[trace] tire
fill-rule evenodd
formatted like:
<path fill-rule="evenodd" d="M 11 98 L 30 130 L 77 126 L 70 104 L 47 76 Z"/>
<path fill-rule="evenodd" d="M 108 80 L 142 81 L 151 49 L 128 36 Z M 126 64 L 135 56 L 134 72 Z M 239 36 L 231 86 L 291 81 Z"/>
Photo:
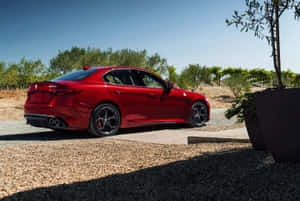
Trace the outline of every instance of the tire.
<path fill-rule="evenodd" d="M 205 125 L 205 121 L 206 123 L 208 120 L 208 109 L 207 105 L 204 102 L 198 101 L 192 105 L 190 113 L 190 119 L 189 126 L 192 127 L 200 127 Z"/>
<path fill-rule="evenodd" d="M 90 120 L 89 127 L 89 133 L 95 136 L 106 136 L 113 135 L 117 133 L 120 127 L 121 121 L 121 117 L 120 112 L 117 107 L 112 104 L 105 103 L 98 106 L 93 110 Z"/>

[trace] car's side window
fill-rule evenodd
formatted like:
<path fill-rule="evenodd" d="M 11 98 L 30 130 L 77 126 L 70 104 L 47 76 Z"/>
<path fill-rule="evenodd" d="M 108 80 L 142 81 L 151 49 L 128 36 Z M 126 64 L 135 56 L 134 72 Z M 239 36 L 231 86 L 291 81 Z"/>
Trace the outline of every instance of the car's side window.
<path fill-rule="evenodd" d="M 104 81 L 112 84 L 123 85 L 134 85 L 133 79 L 130 70 L 125 70 L 125 69 L 123 70 L 114 70 L 105 74 L 104 79 Z"/>
<path fill-rule="evenodd" d="M 139 86 L 153 88 L 164 88 L 164 86 L 163 81 L 158 78 L 155 76 L 149 73 L 143 71 L 135 70 L 134 69 L 134 74 L 135 82 L 136 86 Z"/>

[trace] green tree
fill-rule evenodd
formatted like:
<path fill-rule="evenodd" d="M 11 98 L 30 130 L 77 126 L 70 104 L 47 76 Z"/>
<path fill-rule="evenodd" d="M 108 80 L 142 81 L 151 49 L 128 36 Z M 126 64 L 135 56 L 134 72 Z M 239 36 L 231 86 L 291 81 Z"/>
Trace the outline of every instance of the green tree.
<path fill-rule="evenodd" d="M 1 88 L 5 88 L 8 89 L 13 88 L 17 88 L 18 86 L 18 69 L 16 65 L 10 65 L 6 70 L 1 73 L 2 80 L 1 78 L 0 81 Z"/>
<path fill-rule="evenodd" d="M 213 77 L 212 79 L 220 86 L 221 82 L 222 74 L 222 69 L 221 67 L 213 66 L 215 67 L 210 67 L 209 70 Z"/>
<path fill-rule="evenodd" d="M 147 58 L 146 63 L 146 67 L 151 69 L 148 70 L 153 70 L 161 75 L 165 75 L 166 74 L 168 70 L 168 66 L 167 61 L 165 58 L 161 58 L 159 54 L 157 53 L 153 54 L 155 55 L 149 56 Z"/>
<path fill-rule="evenodd" d="M 293 87 L 300 87 L 300 74 L 295 74 L 295 78 L 293 83 Z"/>
<path fill-rule="evenodd" d="M 293 87 L 293 83 L 296 81 L 294 81 L 296 78 L 296 74 L 291 71 L 292 70 L 288 70 L 286 71 L 282 71 L 282 81 L 284 85 L 289 87 Z"/>
<path fill-rule="evenodd" d="M 169 66 L 168 69 L 168 80 L 173 82 L 174 83 L 178 82 L 177 81 L 178 74 L 177 76 L 176 72 L 176 68 L 173 66 Z"/>
<path fill-rule="evenodd" d="M 246 32 L 249 30 L 253 31 L 255 36 L 262 39 L 266 39 L 269 45 L 271 45 L 272 49 L 273 64 L 277 76 L 279 89 L 284 87 L 282 82 L 281 75 L 281 68 L 280 47 L 279 20 L 283 13 L 288 10 L 293 10 L 294 15 L 295 19 L 299 19 L 300 15 L 300 2 L 293 0 L 245 0 L 246 5 L 247 9 L 241 14 L 235 10 L 231 20 L 226 19 L 226 23 L 229 25 L 236 25 L 236 27 L 240 27 L 240 32 L 244 31 Z"/>
<path fill-rule="evenodd" d="M 109 64 L 109 59 L 108 55 L 103 52 L 102 53 L 100 49 L 96 49 L 88 48 L 87 50 L 83 51 L 83 54 L 79 56 L 79 61 L 78 61 L 74 63 L 78 63 L 72 68 L 76 69 L 79 69 L 83 67 L 84 66 L 104 66 Z"/>
<path fill-rule="evenodd" d="M 225 68 L 222 72 L 222 75 L 224 76 L 228 75 L 226 76 L 232 76 L 238 72 L 234 69 L 236 68 L 227 67 L 229 68 Z"/>
<path fill-rule="evenodd" d="M 101 51 L 100 49 L 91 48 L 83 49 L 85 48 L 72 47 L 72 50 L 59 51 L 58 55 L 50 60 L 50 71 L 57 73 L 65 73 L 69 72 L 73 70 L 80 69 L 84 66 L 92 66 L 90 67 L 99 66 L 123 66 L 140 67 L 162 75 L 166 75 L 168 71 L 167 59 L 162 58 L 156 53 L 153 55 L 148 55 L 146 50 L 137 51 L 139 50 L 124 49 L 115 51 L 111 49 Z"/>
<path fill-rule="evenodd" d="M 58 55 L 50 60 L 50 68 L 52 72 L 63 73 L 63 74 L 71 71 L 75 69 L 83 68 L 80 62 L 80 58 L 84 55 L 86 51 L 84 48 L 72 47 L 72 49 L 71 50 L 59 51 Z"/>
<path fill-rule="evenodd" d="M 179 86 L 183 88 L 188 88 L 194 91 L 196 89 L 199 87 L 201 82 L 208 83 L 212 82 L 211 81 L 211 74 L 208 68 L 206 67 L 202 67 L 198 64 L 191 64 L 186 68 L 184 69 L 179 77 Z"/>
<path fill-rule="evenodd" d="M 185 79 L 185 81 L 187 84 L 192 90 L 193 91 L 199 87 L 200 85 L 201 80 L 200 79 L 200 67 L 197 63 L 197 65 L 194 65 L 190 64 L 187 68 L 183 70 L 182 75 L 183 77 L 181 78 Z"/>
<path fill-rule="evenodd" d="M 233 93 L 236 98 L 243 94 L 247 92 L 250 92 L 251 86 L 251 84 L 245 76 L 241 74 L 235 74 L 231 76 L 224 81 L 225 85 L 228 86 Z"/>
<path fill-rule="evenodd" d="M 183 72 L 178 76 L 176 84 L 180 87 L 179 88 L 185 89 L 189 89 L 188 79 L 187 74 L 186 72 Z"/>
<path fill-rule="evenodd" d="M 233 68 L 229 67 L 225 69 L 222 71 L 222 76 L 228 75 L 231 76 L 243 74 L 241 75 L 246 76 L 248 75 L 248 71 L 247 69 L 237 68 Z"/>
<path fill-rule="evenodd" d="M 4 72 L 5 70 L 5 65 L 6 67 L 5 62 L 0 62 L 0 73 Z"/>
<path fill-rule="evenodd" d="M 205 67 L 200 67 L 199 71 L 200 78 L 199 78 L 201 82 L 203 82 L 207 84 L 210 84 L 212 80 L 212 75 L 209 69 L 210 68 L 208 68 L 204 66 Z"/>
<path fill-rule="evenodd" d="M 15 64 L 10 67 L 16 69 L 18 73 L 18 86 L 22 88 L 28 87 L 29 83 L 31 82 L 40 81 L 39 79 L 40 77 L 46 69 L 46 67 L 42 64 L 41 60 L 31 61 L 32 60 L 27 60 L 24 58 L 23 57 L 18 65 Z"/>
<path fill-rule="evenodd" d="M 259 82 L 263 84 L 268 83 L 270 82 L 271 78 L 271 74 L 270 72 L 263 69 L 251 69 L 253 70 L 249 70 L 249 74 L 248 76 L 251 82 Z"/>
<path fill-rule="evenodd" d="M 3 73 L 4 75 L 5 69 L 5 63 L 4 62 L 0 62 L 0 89 L 3 88 L 3 80 L 5 79 Z"/>

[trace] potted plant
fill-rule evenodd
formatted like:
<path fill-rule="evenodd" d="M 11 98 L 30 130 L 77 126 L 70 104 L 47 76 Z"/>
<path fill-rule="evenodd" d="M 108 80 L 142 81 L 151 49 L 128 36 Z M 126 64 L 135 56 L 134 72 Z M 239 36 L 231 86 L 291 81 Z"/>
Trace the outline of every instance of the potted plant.
<path fill-rule="evenodd" d="M 261 134 L 257 116 L 256 109 L 256 93 L 246 93 L 244 94 L 239 96 L 235 98 L 234 102 L 232 105 L 232 107 L 227 110 L 226 109 L 225 116 L 229 119 L 233 117 L 233 116 L 237 116 L 238 121 L 241 122 L 245 122 L 249 138 L 252 145 L 255 150 L 266 150 L 266 145 L 263 138 L 262 134 Z"/>
<path fill-rule="evenodd" d="M 256 99 L 257 117 L 261 131 L 268 149 L 272 154 L 275 160 L 279 162 L 300 162 L 300 134 L 298 130 L 298 116 L 300 113 L 300 89 L 296 88 L 288 89 L 283 85 L 281 77 L 280 37 L 279 30 L 279 19 L 285 11 L 291 10 L 296 20 L 300 18 L 300 2 L 297 0 L 266 0 L 262 1 L 254 0 L 245 0 L 247 9 L 242 14 L 235 10 L 231 20 L 226 20 L 227 25 L 235 25 L 240 28 L 241 31 L 253 30 L 255 36 L 261 39 L 266 39 L 272 50 L 272 55 L 273 63 L 277 78 L 278 84 L 277 89 L 267 90 L 256 94 Z"/>
<path fill-rule="evenodd" d="M 257 94 L 257 102 L 256 102 L 258 118 L 261 126 L 261 130 L 263 133 L 268 148 L 271 152 L 275 161 L 280 162 L 300 162 L 300 126 L 299 122 L 300 108 L 299 104 L 300 100 L 300 88 L 288 88 L 284 89 L 269 89 Z"/>

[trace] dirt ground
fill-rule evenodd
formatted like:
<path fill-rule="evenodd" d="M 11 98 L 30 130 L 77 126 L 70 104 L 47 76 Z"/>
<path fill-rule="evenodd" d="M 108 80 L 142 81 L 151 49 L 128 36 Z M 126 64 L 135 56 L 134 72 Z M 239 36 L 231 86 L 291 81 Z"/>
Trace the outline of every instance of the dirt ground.
<path fill-rule="evenodd" d="M 26 89 L 22 90 L 20 89 L 16 89 L 18 90 L 0 90 L 0 121 L 23 120 L 24 120 L 23 114 L 24 116 L 23 108 L 27 95 L 27 91 Z M 212 108 L 227 108 L 231 106 L 231 103 L 233 99 L 233 95 L 229 88 L 225 88 L 227 87 L 210 86 L 206 86 L 199 90 L 197 92 L 201 93 L 207 97 L 208 98 Z"/>
<path fill-rule="evenodd" d="M 27 90 L 24 90 L 18 89 L 16 90 L 0 90 L 0 121 L 20 120 L 24 120 L 24 105 L 27 95 Z"/>
<path fill-rule="evenodd" d="M 230 89 L 226 87 L 212 86 L 203 86 L 205 87 L 200 87 L 202 88 L 196 91 L 204 95 L 208 100 L 211 106 L 211 108 L 228 108 L 231 106 L 233 99 L 234 101 L 234 96 Z"/>

